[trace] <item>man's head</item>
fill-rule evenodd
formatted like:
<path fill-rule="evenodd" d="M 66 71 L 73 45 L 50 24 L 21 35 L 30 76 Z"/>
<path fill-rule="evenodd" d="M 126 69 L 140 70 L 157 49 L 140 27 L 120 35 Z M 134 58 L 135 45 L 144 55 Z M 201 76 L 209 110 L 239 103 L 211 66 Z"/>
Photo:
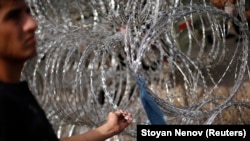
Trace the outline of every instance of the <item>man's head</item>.
<path fill-rule="evenodd" d="M 10 61 L 21 61 L 23 62 L 31 58 L 36 55 L 36 46 L 35 31 L 37 27 L 37 23 L 34 20 L 30 14 L 30 12 L 29 8 L 25 2 L 25 0 L 0 0 L 0 60 L 3 61 L 3 60 Z"/>

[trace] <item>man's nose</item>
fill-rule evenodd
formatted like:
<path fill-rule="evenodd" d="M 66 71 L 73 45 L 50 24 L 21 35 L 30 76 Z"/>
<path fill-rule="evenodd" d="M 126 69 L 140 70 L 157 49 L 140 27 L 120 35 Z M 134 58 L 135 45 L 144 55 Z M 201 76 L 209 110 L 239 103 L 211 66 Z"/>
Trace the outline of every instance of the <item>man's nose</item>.
<path fill-rule="evenodd" d="M 25 32 L 26 31 L 35 31 L 36 30 L 38 25 L 37 24 L 37 23 L 33 18 L 31 15 L 26 15 L 25 18 L 24 28 L 23 26 Z"/>

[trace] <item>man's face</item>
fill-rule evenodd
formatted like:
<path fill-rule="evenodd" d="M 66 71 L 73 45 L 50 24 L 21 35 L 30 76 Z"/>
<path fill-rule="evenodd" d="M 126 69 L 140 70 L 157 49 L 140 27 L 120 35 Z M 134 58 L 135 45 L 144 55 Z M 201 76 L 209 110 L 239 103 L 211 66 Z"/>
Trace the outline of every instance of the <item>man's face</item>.
<path fill-rule="evenodd" d="M 35 22 L 30 14 L 30 11 L 24 0 L 0 0 L 1 2 L 0 13 L 0 60 L 15 61 L 25 61 L 35 56 L 37 52 L 36 51 L 36 44 L 35 31 L 37 27 L 37 23 Z"/>

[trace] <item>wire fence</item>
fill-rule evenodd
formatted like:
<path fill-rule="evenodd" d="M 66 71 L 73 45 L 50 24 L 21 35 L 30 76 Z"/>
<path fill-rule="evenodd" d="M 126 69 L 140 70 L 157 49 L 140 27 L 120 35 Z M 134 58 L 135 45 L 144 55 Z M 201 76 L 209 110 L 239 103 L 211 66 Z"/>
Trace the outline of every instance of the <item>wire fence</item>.
<path fill-rule="evenodd" d="M 213 6 L 206 0 L 201 1 L 155 0 L 56 0 L 27 0 L 33 14 L 39 25 L 37 32 L 38 44 L 38 56 L 26 63 L 22 77 L 30 82 L 30 87 L 45 110 L 49 118 L 60 136 L 71 135 L 86 129 L 95 127 L 104 122 L 108 112 L 118 109 L 123 109 L 133 113 L 133 123 L 124 131 L 124 135 L 115 136 L 113 140 L 125 140 L 129 137 L 136 137 L 136 124 L 149 124 L 147 117 L 140 100 L 136 74 L 144 77 L 152 97 L 163 111 L 169 124 L 250 124 L 250 92 L 248 55 L 249 49 L 249 30 L 244 11 L 245 0 L 240 0 L 235 6 L 238 16 L 231 15 Z"/>

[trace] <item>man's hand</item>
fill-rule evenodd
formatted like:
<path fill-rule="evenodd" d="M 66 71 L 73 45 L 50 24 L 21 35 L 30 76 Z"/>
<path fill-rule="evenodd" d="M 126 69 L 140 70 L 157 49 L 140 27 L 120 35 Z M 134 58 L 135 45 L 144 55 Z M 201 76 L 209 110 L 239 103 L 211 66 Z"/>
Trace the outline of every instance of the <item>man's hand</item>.
<path fill-rule="evenodd" d="M 107 118 L 107 120 L 105 124 L 106 128 L 110 130 L 113 135 L 121 133 L 132 121 L 132 114 L 128 112 L 122 110 L 118 110 L 114 112 L 110 112 Z"/>

